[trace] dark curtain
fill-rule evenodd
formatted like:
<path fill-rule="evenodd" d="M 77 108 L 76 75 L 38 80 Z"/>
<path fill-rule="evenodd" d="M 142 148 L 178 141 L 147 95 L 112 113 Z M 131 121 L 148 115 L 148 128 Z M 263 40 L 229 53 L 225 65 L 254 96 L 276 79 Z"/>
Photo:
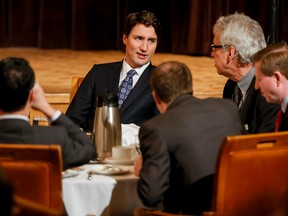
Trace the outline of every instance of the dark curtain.
<path fill-rule="evenodd" d="M 97 50 L 120 50 L 123 48 L 122 41 L 122 28 L 125 17 L 131 12 L 145 9 L 155 12 L 160 19 L 163 27 L 159 41 L 158 52 L 169 52 L 177 54 L 204 55 L 209 55 L 209 46 L 213 38 L 212 33 L 212 28 L 214 23 L 219 16 L 236 12 L 242 12 L 254 19 L 258 21 L 263 28 L 266 38 L 274 38 L 275 42 L 284 41 L 288 41 L 288 13 L 284 13 L 288 8 L 288 4 L 287 0 L 216 0 L 130 0 L 107 0 L 103 1 L 93 0 L 0 0 L 0 47 L 36 47 L 50 49 Z M 279 7 L 276 19 L 272 22 L 277 24 L 274 28 L 271 24 L 272 3 L 279 2 Z"/>

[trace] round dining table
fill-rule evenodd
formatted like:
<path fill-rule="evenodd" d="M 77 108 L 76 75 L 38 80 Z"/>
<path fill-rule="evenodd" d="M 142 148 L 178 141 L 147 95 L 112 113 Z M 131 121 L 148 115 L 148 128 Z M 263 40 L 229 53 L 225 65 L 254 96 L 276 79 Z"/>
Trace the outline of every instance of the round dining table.
<path fill-rule="evenodd" d="M 63 173 L 62 188 L 62 194 L 65 208 L 69 216 L 128 216 L 133 215 L 133 211 L 135 208 L 144 207 L 137 194 L 137 183 L 138 177 L 134 175 L 134 168 L 132 164 L 122 165 L 96 164 L 85 164 L 85 165 L 68 170 Z"/>

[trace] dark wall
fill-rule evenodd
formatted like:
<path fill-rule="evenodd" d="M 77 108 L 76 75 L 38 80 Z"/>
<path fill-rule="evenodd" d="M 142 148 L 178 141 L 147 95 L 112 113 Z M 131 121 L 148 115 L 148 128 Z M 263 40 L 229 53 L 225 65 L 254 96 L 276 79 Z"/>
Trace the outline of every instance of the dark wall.
<path fill-rule="evenodd" d="M 288 9 L 288 1 L 284 0 L 216 0 L 106 0 L 102 1 L 96 0 L 0 0 L 0 47 L 35 47 L 52 49 L 96 50 L 118 50 L 123 48 L 122 43 L 122 32 L 123 22 L 126 16 L 131 12 L 145 9 L 155 12 L 160 19 L 163 26 L 162 34 L 158 48 L 158 52 L 167 52 L 183 54 L 204 55 L 209 55 L 209 46 L 213 38 L 212 33 L 212 26 L 218 17 L 230 13 L 239 12 L 243 12 L 259 22 L 263 28 L 266 38 L 271 34 L 271 8 L 272 2 L 279 2 L 277 31 L 274 38 L 275 42 L 282 41 L 288 41 L 288 33 L 287 26 L 288 14 L 283 12 Z"/>

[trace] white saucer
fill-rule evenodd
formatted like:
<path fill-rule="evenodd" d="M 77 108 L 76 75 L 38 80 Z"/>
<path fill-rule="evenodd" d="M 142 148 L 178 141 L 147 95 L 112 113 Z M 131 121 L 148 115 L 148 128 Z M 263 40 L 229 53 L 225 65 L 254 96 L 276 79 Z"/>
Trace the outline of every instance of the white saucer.
<path fill-rule="evenodd" d="M 70 169 L 68 169 L 62 172 L 62 178 L 65 178 L 77 176 L 79 174 L 78 171 Z"/>
<path fill-rule="evenodd" d="M 133 164 L 134 161 L 132 160 L 126 160 L 120 159 L 116 159 L 112 157 L 107 157 L 109 158 L 105 158 L 105 161 L 110 164 L 126 165 L 130 165 Z"/>
<path fill-rule="evenodd" d="M 106 168 L 104 165 L 103 169 L 93 170 L 92 172 L 96 174 L 109 175 L 118 175 L 125 174 L 129 172 L 129 169 L 125 169 L 117 167 L 112 167 L 109 165 L 108 164 Z"/>

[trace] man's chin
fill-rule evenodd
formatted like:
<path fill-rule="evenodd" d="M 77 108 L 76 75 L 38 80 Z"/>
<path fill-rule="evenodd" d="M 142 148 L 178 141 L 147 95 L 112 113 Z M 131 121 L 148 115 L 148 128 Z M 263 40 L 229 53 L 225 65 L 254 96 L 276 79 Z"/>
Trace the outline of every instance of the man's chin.
<path fill-rule="evenodd" d="M 225 76 L 226 77 L 222 71 L 217 70 L 218 75 Z"/>
<path fill-rule="evenodd" d="M 267 97 L 266 98 L 263 94 L 263 96 L 265 99 L 267 103 L 277 103 L 277 101 L 271 99 Z"/>

